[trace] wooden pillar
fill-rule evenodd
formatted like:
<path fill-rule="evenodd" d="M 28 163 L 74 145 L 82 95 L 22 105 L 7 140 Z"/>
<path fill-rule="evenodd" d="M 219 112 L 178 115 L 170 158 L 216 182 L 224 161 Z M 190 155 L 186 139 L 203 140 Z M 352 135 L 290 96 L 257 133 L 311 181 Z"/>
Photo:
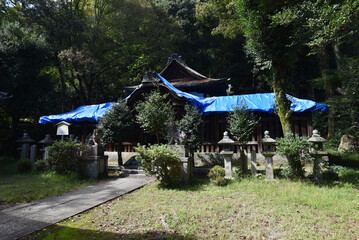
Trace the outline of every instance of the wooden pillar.
<path fill-rule="evenodd" d="M 307 136 L 310 137 L 312 136 L 313 129 L 312 122 L 312 113 L 309 112 L 307 115 Z"/>
<path fill-rule="evenodd" d="M 220 138 L 219 127 L 218 114 L 214 114 L 214 120 L 215 126 L 214 124 L 215 134 L 214 138 L 215 148 L 218 153 L 219 151 L 219 147 L 217 143 L 221 140 Z"/>

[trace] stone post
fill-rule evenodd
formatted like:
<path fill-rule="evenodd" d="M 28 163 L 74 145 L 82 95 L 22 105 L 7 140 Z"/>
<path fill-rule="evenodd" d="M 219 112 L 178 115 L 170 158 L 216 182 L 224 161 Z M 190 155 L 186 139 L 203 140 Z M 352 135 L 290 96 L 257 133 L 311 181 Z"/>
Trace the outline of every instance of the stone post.
<path fill-rule="evenodd" d="M 256 147 L 252 146 L 251 151 L 251 174 L 254 176 L 256 176 L 257 170 L 256 165 L 257 167 L 256 157 L 256 153 L 255 148 Z"/>
<path fill-rule="evenodd" d="M 47 159 L 49 156 L 49 148 L 51 147 L 48 146 L 44 148 L 43 159 Z"/>
<path fill-rule="evenodd" d="M 273 161 L 273 157 L 275 154 L 275 150 L 274 148 L 276 141 L 269 136 L 269 131 L 265 131 L 264 134 L 264 138 L 262 139 L 262 143 L 263 147 L 262 154 L 265 158 L 266 174 L 266 180 L 274 180 Z"/>
<path fill-rule="evenodd" d="M 29 145 L 28 143 L 24 143 L 21 148 L 20 160 L 21 159 L 29 159 Z"/>
<path fill-rule="evenodd" d="M 30 149 L 30 161 L 32 164 L 33 166 L 36 160 L 37 152 L 37 147 L 35 144 L 31 146 Z"/>
<path fill-rule="evenodd" d="M 223 150 L 219 153 L 223 156 L 224 160 L 225 176 L 226 179 L 233 179 L 232 175 L 232 171 L 231 162 L 233 154 L 234 153 L 231 148 L 234 143 L 234 141 L 233 140 L 229 138 L 228 133 L 226 130 L 224 133 L 223 139 L 218 142 L 218 144 L 223 146 Z"/>

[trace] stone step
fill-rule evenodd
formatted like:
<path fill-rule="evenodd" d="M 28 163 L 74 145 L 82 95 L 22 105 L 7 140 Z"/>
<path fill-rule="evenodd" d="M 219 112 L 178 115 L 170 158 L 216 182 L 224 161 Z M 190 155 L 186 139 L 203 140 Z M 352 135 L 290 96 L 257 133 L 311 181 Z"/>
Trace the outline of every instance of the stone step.
<path fill-rule="evenodd" d="M 120 167 L 117 165 L 118 166 L 114 165 L 108 165 L 108 170 L 117 171 L 115 170 L 120 170 Z"/>
<path fill-rule="evenodd" d="M 138 169 L 131 169 L 121 168 L 121 172 L 125 173 L 126 174 L 145 174 L 144 170 Z"/>
<path fill-rule="evenodd" d="M 130 174 L 122 172 L 119 174 L 120 179 L 121 178 L 125 177 L 134 178 L 140 178 L 147 177 L 149 176 L 143 173 L 135 174 Z"/>

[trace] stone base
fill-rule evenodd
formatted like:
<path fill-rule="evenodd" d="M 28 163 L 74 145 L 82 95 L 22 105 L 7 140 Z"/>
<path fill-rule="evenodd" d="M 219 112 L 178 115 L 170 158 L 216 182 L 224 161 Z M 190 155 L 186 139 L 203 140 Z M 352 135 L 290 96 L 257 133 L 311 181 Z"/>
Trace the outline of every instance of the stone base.
<path fill-rule="evenodd" d="M 102 175 L 107 174 L 108 158 L 107 156 L 86 156 L 83 161 L 82 172 L 83 176 L 96 179 L 100 177 Z"/>

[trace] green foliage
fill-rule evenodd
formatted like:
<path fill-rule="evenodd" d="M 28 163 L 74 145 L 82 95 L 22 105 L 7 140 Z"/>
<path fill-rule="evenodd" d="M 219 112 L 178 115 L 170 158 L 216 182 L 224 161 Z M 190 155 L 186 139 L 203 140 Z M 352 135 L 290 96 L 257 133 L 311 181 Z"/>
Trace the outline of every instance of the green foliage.
<path fill-rule="evenodd" d="M 32 164 L 29 159 L 21 159 L 21 160 L 17 162 L 17 169 L 19 173 L 21 173 L 30 172 L 32 168 Z"/>
<path fill-rule="evenodd" d="M 341 60 L 341 67 L 339 73 L 340 78 L 342 83 L 339 89 L 342 95 L 333 96 L 328 102 L 329 107 L 334 113 L 337 124 L 340 128 L 343 134 L 349 134 L 353 135 L 358 138 L 359 138 L 359 76 L 358 68 L 359 66 L 359 58 L 346 58 Z"/>
<path fill-rule="evenodd" d="M 70 140 L 66 141 L 55 141 L 49 150 L 49 156 L 47 160 L 50 166 L 50 169 L 57 173 L 62 174 L 73 173 L 80 174 L 80 168 L 82 157 L 80 156 L 80 152 L 83 148 L 82 145 L 75 140 Z"/>
<path fill-rule="evenodd" d="M 155 176 L 160 181 L 163 186 L 169 187 L 173 187 L 178 185 L 180 181 L 181 172 L 180 161 L 178 156 L 176 152 L 167 145 L 152 145 L 148 146 L 139 146 L 135 148 L 139 155 L 135 158 L 140 162 L 143 169 L 148 173 Z"/>
<path fill-rule="evenodd" d="M 47 171 L 50 170 L 50 166 L 48 160 L 44 159 L 40 159 L 42 160 L 37 160 L 34 165 L 34 172 L 38 173 L 42 173 Z"/>
<path fill-rule="evenodd" d="M 251 140 L 253 133 L 259 122 L 259 120 L 254 116 L 253 112 L 247 110 L 246 106 L 242 103 L 240 105 L 236 106 L 232 112 L 230 112 L 227 118 L 228 126 L 228 130 L 239 143 L 239 144 L 243 144 Z"/>
<path fill-rule="evenodd" d="M 120 144 L 124 141 L 128 140 L 133 134 L 135 130 L 134 127 L 134 117 L 131 111 L 126 104 L 127 103 L 122 102 L 115 105 L 107 112 L 104 115 L 97 126 L 100 131 L 101 129 L 103 136 L 101 140 L 103 144 Z"/>
<path fill-rule="evenodd" d="M 2 77 L 1 86 L 1 90 L 9 93 L 12 97 L 3 107 L 10 116 L 15 116 L 25 118 L 36 116 L 37 117 L 47 109 L 43 102 L 46 102 L 53 92 L 53 85 L 51 84 L 47 75 L 42 73 L 43 68 L 49 65 L 49 55 L 50 57 L 49 47 L 43 35 L 37 33 L 37 29 L 24 27 L 18 22 L 7 22 L 5 21 L 0 23 L 0 74 Z"/>
<path fill-rule="evenodd" d="M 311 161 L 311 157 L 309 154 L 309 144 L 306 137 L 294 137 L 293 134 L 288 134 L 283 138 L 277 139 L 277 153 L 287 158 L 289 165 L 289 170 L 288 168 L 289 173 L 283 174 L 295 178 L 300 178 L 304 177 L 304 170 L 303 168 L 305 163 Z"/>
<path fill-rule="evenodd" d="M 174 124 L 175 118 L 175 114 L 170 102 L 169 103 L 166 99 L 168 95 L 163 95 L 158 91 L 154 91 L 145 97 L 144 101 L 137 104 L 136 107 L 137 112 L 136 119 L 137 122 L 144 131 L 150 134 L 155 135 L 157 139 L 157 143 L 167 135 L 166 127 Z"/>
<path fill-rule="evenodd" d="M 212 183 L 218 186 L 222 186 L 226 185 L 227 181 L 224 177 L 225 177 L 225 169 L 221 166 L 217 165 L 212 168 L 211 169 L 208 175 Z"/>
<path fill-rule="evenodd" d="M 355 168 L 355 169 L 359 169 L 359 154 L 357 153 L 340 153 L 336 151 L 330 150 L 328 150 L 329 163 L 332 165 Z"/>
<path fill-rule="evenodd" d="M 194 105 L 186 104 L 184 110 L 185 110 L 185 114 L 178 124 L 181 131 L 183 131 L 186 135 L 186 144 L 192 152 L 196 150 L 199 146 L 201 146 L 203 139 L 203 120 L 199 112 Z"/>

